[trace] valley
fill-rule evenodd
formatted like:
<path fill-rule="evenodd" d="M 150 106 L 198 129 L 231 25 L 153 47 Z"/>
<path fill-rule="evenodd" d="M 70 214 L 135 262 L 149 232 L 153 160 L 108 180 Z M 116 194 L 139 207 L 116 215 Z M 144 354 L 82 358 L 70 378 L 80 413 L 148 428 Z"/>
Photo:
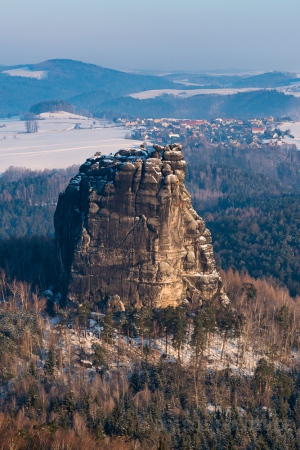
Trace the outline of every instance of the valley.
<path fill-rule="evenodd" d="M 10 166 L 24 167 L 34 169 L 65 168 L 74 164 L 79 164 L 82 160 L 91 156 L 98 151 L 108 154 L 113 153 L 122 147 L 138 146 L 139 142 L 124 138 L 128 130 L 107 120 L 99 120 L 69 113 L 60 112 L 51 114 L 42 114 L 38 122 L 38 131 L 34 133 L 26 133 L 25 126 L 25 121 L 18 120 L 0 120 L 0 172 L 4 171 Z"/>

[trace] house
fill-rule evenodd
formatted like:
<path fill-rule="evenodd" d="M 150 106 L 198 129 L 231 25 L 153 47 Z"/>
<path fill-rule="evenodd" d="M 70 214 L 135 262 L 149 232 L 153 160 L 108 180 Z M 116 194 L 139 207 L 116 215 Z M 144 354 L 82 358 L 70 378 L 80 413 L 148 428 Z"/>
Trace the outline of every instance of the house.
<path fill-rule="evenodd" d="M 258 119 L 251 119 L 250 122 L 252 125 L 253 126 L 257 126 L 258 128 L 261 124 L 262 126 L 262 120 Z"/>
<path fill-rule="evenodd" d="M 252 134 L 264 134 L 264 133 L 266 129 L 266 127 L 252 127 Z"/>
<path fill-rule="evenodd" d="M 180 122 L 180 125 L 184 126 L 197 127 L 206 125 L 207 121 L 205 120 L 185 120 Z"/>
<path fill-rule="evenodd" d="M 223 119 L 223 123 L 226 125 L 229 125 L 236 122 L 236 119 Z"/>

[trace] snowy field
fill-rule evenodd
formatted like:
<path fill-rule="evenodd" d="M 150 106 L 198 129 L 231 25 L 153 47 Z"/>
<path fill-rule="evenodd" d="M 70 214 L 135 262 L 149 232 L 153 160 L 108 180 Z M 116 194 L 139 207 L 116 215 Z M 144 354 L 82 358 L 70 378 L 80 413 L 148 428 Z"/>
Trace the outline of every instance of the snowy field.
<path fill-rule="evenodd" d="M 179 90 L 175 89 L 171 89 L 151 90 L 134 93 L 127 95 L 134 98 L 142 100 L 146 99 L 155 98 L 164 95 L 173 95 L 177 97 L 186 98 L 191 97 L 197 95 L 230 95 L 244 92 L 248 92 L 262 90 L 275 90 L 270 88 L 232 88 L 206 89 L 200 88 L 198 89 L 189 90 L 181 89 Z M 289 87 L 281 87 L 276 89 L 278 92 L 282 92 L 288 95 L 292 95 L 296 97 L 300 97 L 300 91 L 293 90 Z"/>
<path fill-rule="evenodd" d="M 81 164 L 89 157 L 99 151 L 105 154 L 113 153 L 120 149 L 139 146 L 142 142 L 125 139 L 125 134 L 131 131 L 122 127 L 115 127 L 113 123 L 102 120 L 89 119 L 85 117 L 66 113 L 56 113 L 54 114 L 43 114 L 38 122 L 39 128 L 37 133 L 26 133 L 24 121 L 16 120 L 0 120 L 0 173 L 10 166 L 26 167 L 34 169 L 55 168 L 63 168 L 75 164 Z"/>
<path fill-rule="evenodd" d="M 44 79 L 48 77 L 48 71 L 32 71 L 27 67 L 22 67 L 22 68 L 3 71 L 3 73 L 7 74 L 11 76 L 16 76 L 32 78 L 41 79 L 39 80 Z"/>
<path fill-rule="evenodd" d="M 300 150 L 300 121 L 296 121 L 294 122 L 285 122 L 281 125 L 278 127 L 283 131 L 289 129 L 292 136 L 293 134 L 294 138 L 293 140 L 293 138 L 289 138 L 287 137 L 283 139 L 284 142 L 288 144 L 295 144 L 298 150 L 299 148 Z"/>
<path fill-rule="evenodd" d="M 294 97 L 298 97 L 299 99 L 300 95 L 300 92 L 299 91 L 295 91 L 285 90 L 285 89 L 281 92 L 283 92 L 287 95 L 293 95 Z"/>
<path fill-rule="evenodd" d="M 179 90 L 175 89 L 171 89 L 151 90 L 134 93 L 128 95 L 141 100 L 145 99 L 154 98 L 165 94 L 177 96 L 185 98 L 197 95 L 213 94 L 218 95 L 226 95 L 235 94 L 241 92 L 249 92 L 251 91 L 262 90 L 258 88 L 235 88 L 213 89 L 205 89 L 201 88 L 199 89 L 187 90 L 183 89 Z"/>

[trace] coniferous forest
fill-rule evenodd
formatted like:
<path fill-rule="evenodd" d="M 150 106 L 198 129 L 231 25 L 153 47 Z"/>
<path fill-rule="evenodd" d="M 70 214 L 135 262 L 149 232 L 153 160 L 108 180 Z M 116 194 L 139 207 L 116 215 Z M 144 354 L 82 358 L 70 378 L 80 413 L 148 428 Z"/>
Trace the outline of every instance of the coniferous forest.
<path fill-rule="evenodd" d="M 215 449 L 299 449 L 300 387 L 299 367 L 300 275 L 299 250 L 300 246 L 299 173 L 298 155 L 292 150 L 276 149 L 231 149 L 189 139 L 185 144 L 185 155 L 188 162 L 187 182 L 195 208 L 204 219 L 212 233 L 215 252 L 230 304 L 204 304 L 199 310 L 188 304 L 176 308 L 129 310 L 121 313 L 100 310 L 85 302 L 76 309 L 59 305 L 53 219 L 58 194 L 78 170 L 75 166 L 64 170 L 31 171 L 26 169 L 9 168 L 0 178 L 0 440 L 3 449 Z"/>

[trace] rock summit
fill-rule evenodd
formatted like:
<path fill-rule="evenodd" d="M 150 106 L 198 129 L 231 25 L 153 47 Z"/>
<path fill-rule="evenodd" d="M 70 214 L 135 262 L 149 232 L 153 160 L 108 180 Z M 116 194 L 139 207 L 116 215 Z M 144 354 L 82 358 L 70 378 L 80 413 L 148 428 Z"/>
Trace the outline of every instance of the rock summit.
<path fill-rule="evenodd" d="M 192 206 L 191 197 L 184 184 L 186 163 L 180 145 L 174 144 L 165 147 L 155 146 L 150 151 L 143 148 L 118 151 L 115 155 L 105 156 L 98 154 L 88 160 L 81 166 L 78 174 L 72 179 L 64 192 L 60 194 L 54 219 L 63 297 L 77 303 L 82 303 L 87 300 L 93 303 L 107 302 L 119 295 L 121 305 L 160 307 L 175 306 L 186 300 L 199 305 L 204 301 L 227 300 L 220 276 L 216 269 L 210 232 Z"/>

